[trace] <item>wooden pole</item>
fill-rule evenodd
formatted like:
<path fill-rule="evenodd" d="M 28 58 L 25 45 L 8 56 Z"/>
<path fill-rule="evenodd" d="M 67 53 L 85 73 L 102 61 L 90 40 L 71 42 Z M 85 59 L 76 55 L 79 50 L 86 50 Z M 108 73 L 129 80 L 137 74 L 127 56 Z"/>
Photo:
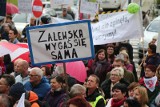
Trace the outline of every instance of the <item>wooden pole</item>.
<path fill-rule="evenodd" d="M 66 63 L 63 62 L 63 66 L 64 70 L 65 81 L 66 87 L 65 86 L 66 92 L 67 94 L 68 92 L 68 88 L 69 90 L 68 85 L 68 77 L 66 71 Z"/>

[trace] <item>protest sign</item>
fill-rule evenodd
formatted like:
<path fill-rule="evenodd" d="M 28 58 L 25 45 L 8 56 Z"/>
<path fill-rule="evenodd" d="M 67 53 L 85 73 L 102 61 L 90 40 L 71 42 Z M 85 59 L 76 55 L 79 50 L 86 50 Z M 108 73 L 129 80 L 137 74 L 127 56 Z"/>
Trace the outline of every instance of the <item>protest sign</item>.
<path fill-rule="evenodd" d="M 128 40 L 134 38 L 140 38 L 143 34 L 142 24 L 141 19 L 139 13 L 135 14 L 131 14 L 126 11 L 122 12 L 120 13 L 122 14 L 117 14 L 113 15 L 110 17 L 95 24 L 92 24 L 92 32 L 94 45 L 99 45 L 109 43 L 120 42 L 126 40 Z"/>
<path fill-rule="evenodd" d="M 84 0 L 81 0 L 80 9 L 80 13 L 93 14 L 94 15 L 98 12 L 98 8 L 99 4 L 95 2 L 88 2 Z"/>
<path fill-rule="evenodd" d="M 31 56 L 31 61 L 33 65 L 46 64 L 50 63 L 65 62 L 75 61 L 80 60 L 92 58 L 94 57 L 94 49 L 93 44 L 91 31 L 90 22 L 89 20 L 84 20 L 82 21 L 68 22 L 56 24 L 52 24 L 40 26 L 30 27 L 27 28 L 27 36 L 29 47 L 30 52 Z"/>
<path fill-rule="evenodd" d="M 73 0 L 50 0 L 51 7 L 54 8 L 58 8 L 60 6 L 64 7 L 74 5 L 74 4 Z"/>
<path fill-rule="evenodd" d="M 18 4 L 19 12 L 22 13 L 32 13 L 32 0 L 18 0 Z"/>

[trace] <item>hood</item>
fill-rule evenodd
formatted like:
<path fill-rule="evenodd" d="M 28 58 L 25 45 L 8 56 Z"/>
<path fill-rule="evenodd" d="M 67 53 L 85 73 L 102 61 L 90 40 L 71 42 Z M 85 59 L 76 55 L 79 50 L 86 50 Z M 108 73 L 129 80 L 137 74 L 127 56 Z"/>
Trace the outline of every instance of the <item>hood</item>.
<path fill-rule="evenodd" d="M 29 91 L 30 96 L 29 97 L 29 101 L 30 103 L 34 102 L 38 100 L 38 95 L 32 91 Z"/>

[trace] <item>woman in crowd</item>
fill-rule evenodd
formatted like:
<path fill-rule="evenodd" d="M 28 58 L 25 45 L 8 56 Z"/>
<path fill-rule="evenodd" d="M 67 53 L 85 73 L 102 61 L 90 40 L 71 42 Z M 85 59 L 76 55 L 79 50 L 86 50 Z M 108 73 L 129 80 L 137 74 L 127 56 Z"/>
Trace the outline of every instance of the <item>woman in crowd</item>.
<path fill-rule="evenodd" d="M 146 88 L 141 86 L 138 86 L 134 88 L 134 98 L 138 100 L 138 101 L 141 105 L 141 107 L 149 107 L 147 105 L 148 101 L 148 97 Z"/>
<path fill-rule="evenodd" d="M 113 64 L 113 62 L 115 58 L 114 49 L 114 45 L 110 44 L 109 43 L 106 47 L 107 55 L 107 61 L 111 64 Z"/>
<path fill-rule="evenodd" d="M 128 88 L 128 95 L 131 99 L 132 98 L 134 94 L 134 90 L 133 89 L 138 86 L 140 86 L 140 84 L 136 82 L 132 82 L 127 88 Z"/>
<path fill-rule="evenodd" d="M 117 83 L 117 84 L 113 86 L 112 91 L 112 97 L 108 102 L 106 107 L 121 107 L 124 103 L 125 99 L 126 101 L 127 88 L 125 84 Z"/>
<path fill-rule="evenodd" d="M 104 49 L 100 49 L 97 53 L 95 57 L 94 62 L 92 65 L 91 69 L 91 73 L 97 75 L 100 79 L 100 85 L 106 78 L 107 71 L 108 73 L 110 70 L 110 65 L 107 61 L 107 55 L 105 50 Z"/>
<path fill-rule="evenodd" d="M 46 65 L 42 66 L 41 67 L 42 72 L 43 70 L 43 74 L 49 81 L 50 83 L 51 75 L 51 69 Z"/>
<path fill-rule="evenodd" d="M 152 107 L 156 107 L 154 103 L 156 97 L 160 91 L 160 85 L 156 75 L 155 76 L 156 72 L 156 66 L 154 65 L 147 65 L 145 69 L 145 77 L 144 77 L 139 81 L 140 85 L 144 86 L 147 90 L 147 92 L 149 100 L 149 106 Z"/>
<path fill-rule="evenodd" d="M 124 65 L 126 69 L 127 70 L 131 72 L 133 72 L 134 67 L 133 66 L 130 62 L 129 55 L 125 52 L 124 51 L 119 53 L 122 54 L 124 57 Z"/>
<path fill-rule="evenodd" d="M 111 78 L 106 80 L 102 83 L 101 87 L 105 95 L 105 99 L 107 99 L 111 98 L 112 89 L 114 85 L 118 83 L 122 83 L 126 85 L 127 86 L 130 84 L 123 78 L 124 74 L 124 70 L 120 67 L 115 67 L 117 68 L 112 69 L 110 77 Z"/>
<path fill-rule="evenodd" d="M 64 89 L 63 88 L 64 81 L 62 77 L 61 76 L 57 76 L 52 78 L 51 79 L 50 83 L 51 85 L 51 89 L 47 95 L 45 96 L 44 101 L 46 101 L 50 106 L 51 107 L 62 107 L 64 103 L 65 103 L 68 98 L 68 96 Z"/>

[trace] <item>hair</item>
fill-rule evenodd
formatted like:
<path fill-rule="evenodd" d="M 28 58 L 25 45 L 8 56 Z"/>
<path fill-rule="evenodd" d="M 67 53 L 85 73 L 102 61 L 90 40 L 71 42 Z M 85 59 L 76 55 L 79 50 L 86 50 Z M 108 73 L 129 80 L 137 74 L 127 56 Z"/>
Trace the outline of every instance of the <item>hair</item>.
<path fill-rule="evenodd" d="M 56 79 L 57 82 L 60 83 L 64 84 L 65 82 L 64 78 L 62 76 L 58 75 L 59 76 L 51 77 L 51 81 L 52 79 Z"/>
<path fill-rule="evenodd" d="M 124 69 L 121 67 L 116 67 L 112 69 L 111 72 L 116 71 L 116 72 L 118 75 L 119 76 L 122 78 L 124 77 Z"/>
<path fill-rule="evenodd" d="M 113 92 L 116 88 L 117 89 L 121 90 L 122 93 L 126 93 L 127 95 L 128 89 L 127 91 L 127 86 L 126 85 L 121 83 L 118 83 L 114 85 L 112 89 Z"/>
<path fill-rule="evenodd" d="M 98 84 L 99 87 L 100 80 L 98 76 L 94 74 L 89 75 L 93 77 L 96 79 L 96 83 Z"/>
<path fill-rule="evenodd" d="M 126 64 L 130 64 L 130 59 L 128 53 L 127 53 L 123 51 L 119 53 L 122 54 L 125 58 L 126 56 L 128 60 L 127 60 Z"/>
<path fill-rule="evenodd" d="M 18 31 L 17 31 L 16 27 L 13 27 L 9 30 L 12 30 L 14 34 L 14 35 L 18 35 Z"/>
<path fill-rule="evenodd" d="M 132 82 L 128 87 L 127 86 L 128 90 L 132 90 L 136 87 L 141 85 L 137 82 Z"/>
<path fill-rule="evenodd" d="M 149 99 L 148 100 L 148 96 L 146 88 L 142 86 L 138 86 L 133 89 L 136 90 L 136 88 L 139 92 L 141 96 L 141 103 L 140 101 L 141 105 L 147 104 Z"/>
<path fill-rule="evenodd" d="M 33 72 L 34 72 L 39 76 L 42 78 L 43 76 L 43 72 L 40 68 L 36 67 L 35 67 L 31 69 L 30 73 Z"/>
<path fill-rule="evenodd" d="M 114 60 L 115 62 L 119 62 L 119 61 L 124 64 L 124 55 L 120 54 L 118 54 Z"/>
<path fill-rule="evenodd" d="M 28 70 L 29 65 L 27 61 L 22 59 L 23 60 L 21 60 L 17 62 L 22 64 L 22 66 L 26 69 L 24 70 Z"/>
<path fill-rule="evenodd" d="M 147 65 L 145 68 L 145 69 L 148 68 L 153 72 L 157 73 L 156 72 L 157 67 L 154 65 Z"/>
<path fill-rule="evenodd" d="M 156 53 L 156 47 L 158 47 L 154 44 L 149 44 L 149 46 L 148 46 L 152 51 L 152 53 Z"/>
<path fill-rule="evenodd" d="M 59 75 L 64 73 L 64 69 L 63 66 L 57 66 L 55 69 L 55 73 L 56 71 Z"/>
<path fill-rule="evenodd" d="M 46 76 L 50 76 L 51 74 L 51 70 L 48 66 L 44 65 L 40 67 L 43 68 L 44 67 L 45 68 L 45 72 Z"/>
<path fill-rule="evenodd" d="M 0 105 L 3 107 L 10 107 L 11 105 L 9 97 L 5 94 L 0 94 L 1 100 L 0 101 Z"/>
<path fill-rule="evenodd" d="M 78 95 L 82 95 L 83 93 L 81 92 L 86 92 L 86 88 L 82 85 L 78 84 L 74 84 L 71 88 L 70 90 L 70 94 L 69 92 L 71 98 L 77 96 Z"/>
<path fill-rule="evenodd" d="M 100 49 L 96 54 L 95 58 L 95 62 L 99 61 L 98 57 L 99 53 L 100 53 L 104 52 L 106 60 L 107 58 L 107 54 L 105 50 L 104 49 Z"/>
<path fill-rule="evenodd" d="M 6 18 L 7 19 L 11 19 L 12 21 L 12 16 L 11 15 L 7 15 Z"/>
<path fill-rule="evenodd" d="M 14 76 L 8 74 L 4 74 L 4 76 L 3 74 L 1 78 L 4 78 L 6 81 L 8 86 L 10 86 L 11 87 L 14 83 L 15 85 L 15 80 Z"/>
<path fill-rule="evenodd" d="M 135 99 L 133 98 L 128 98 L 123 102 L 126 102 L 128 105 L 128 107 L 141 107 L 140 103 Z"/>
<path fill-rule="evenodd" d="M 75 97 L 70 99 L 67 103 L 67 107 L 69 107 L 70 104 L 72 104 L 76 106 L 77 107 L 88 107 L 88 104 L 86 100 L 85 99 L 85 98 L 78 96 Z"/>

